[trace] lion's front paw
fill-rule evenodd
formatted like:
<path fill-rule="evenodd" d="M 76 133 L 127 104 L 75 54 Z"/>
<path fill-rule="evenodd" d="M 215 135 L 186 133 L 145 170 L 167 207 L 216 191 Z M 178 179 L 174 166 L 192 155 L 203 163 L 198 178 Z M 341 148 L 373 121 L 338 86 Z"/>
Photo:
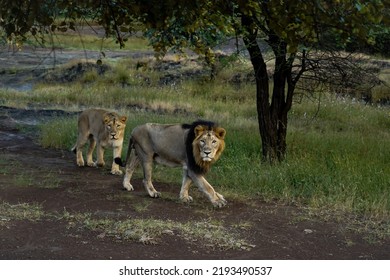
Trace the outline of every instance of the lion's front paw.
<path fill-rule="evenodd" d="M 80 167 L 84 166 L 85 162 L 84 164 L 84 160 L 77 160 L 77 165 Z"/>
<path fill-rule="evenodd" d="M 134 189 L 132 185 L 128 182 L 123 182 L 123 186 L 126 190 L 131 191 L 135 190 Z"/>
<path fill-rule="evenodd" d="M 121 170 L 117 169 L 112 169 L 111 172 L 111 174 L 116 175 L 122 175 L 123 173 Z"/>
<path fill-rule="evenodd" d="M 215 193 L 216 198 L 212 203 L 214 207 L 218 207 L 219 208 L 224 206 L 228 203 L 227 202 L 224 197 L 220 194 L 219 193 Z"/>
<path fill-rule="evenodd" d="M 149 192 L 150 197 L 154 198 L 158 198 L 161 197 L 161 193 L 156 191 L 154 192 Z"/>
<path fill-rule="evenodd" d="M 180 200 L 184 203 L 189 203 L 193 201 L 193 198 L 190 196 L 184 196 L 180 197 Z"/>

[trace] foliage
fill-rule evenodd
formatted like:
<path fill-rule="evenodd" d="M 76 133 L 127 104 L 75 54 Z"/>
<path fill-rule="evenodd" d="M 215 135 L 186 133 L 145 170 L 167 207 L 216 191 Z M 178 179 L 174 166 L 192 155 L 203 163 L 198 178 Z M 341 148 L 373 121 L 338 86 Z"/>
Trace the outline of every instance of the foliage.
<path fill-rule="evenodd" d="M 130 32 L 135 21 L 143 23 L 152 44 L 158 55 L 164 55 L 171 47 L 180 50 L 186 47 L 192 47 L 196 52 L 204 54 L 208 65 L 214 66 L 214 56 L 211 49 L 219 36 L 235 32 L 241 35 L 251 58 L 256 81 L 258 123 L 262 140 L 262 159 L 271 163 L 283 160 L 286 154 L 287 114 L 291 108 L 296 85 L 306 69 L 306 63 L 310 49 L 330 44 L 322 37 L 327 34 L 336 34 L 340 44 L 347 42 L 351 37 L 360 41 L 373 40 L 373 28 L 388 21 L 387 0 L 369 0 L 359 1 L 355 0 L 307 1 L 280 1 L 276 0 L 260 1 L 231 1 L 221 0 L 217 1 L 203 0 L 189 2 L 175 0 L 159 1 L 155 0 L 145 1 L 138 0 L 128 1 L 123 0 L 113 1 L 74 1 L 66 0 L 56 1 L 46 0 L 24 1 L 17 3 L 8 0 L 0 7 L 0 25 L 5 31 L 7 37 L 24 37 L 27 32 L 34 34 L 61 30 L 74 29 L 76 20 L 94 19 L 105 28 L 107 35 L 114 34 L 122 47 L 126 39 L 123 33 Z M 274 53 L 275 65 L 273 72 L 273 86 L 272 93 L 269 84 L 269 73 L 258 40 L 259 36 L 263 37 Z M 58 26 L 55 19 L 59 17 L 65 18 Z M 304 48 L 301 56 L 297 56 L 300 46 Z"/>
<path fill-rule="evenodd" d="M 357 52 L 355 51 L 364 52 L 370 54 L 379 54 L 390 58 L 390 27 L 383 25 L 379 25 L 373 33 L 373 36 L 376 40 L 370 44 L 366 44 L 360 45 L 355 42 L 354 38 L 350 39 L 346 46 L 346 50 L 352 52 Z"/>

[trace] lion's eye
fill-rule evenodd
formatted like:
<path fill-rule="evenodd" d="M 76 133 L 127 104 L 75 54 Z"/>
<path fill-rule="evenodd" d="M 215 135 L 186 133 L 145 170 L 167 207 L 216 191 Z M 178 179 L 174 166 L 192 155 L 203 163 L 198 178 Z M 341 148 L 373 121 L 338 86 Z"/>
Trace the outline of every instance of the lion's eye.
<path fill-rule="evenodd" d="M 218 141 L 214 140 L 213 139 L 212 144 L 216 144 L 217 142 Z"/>
<path fill-rule="evenodd" d="M 200 142 L 203 146 L 205 144 L 205 140 L 200 140 Z"/>
<path fill-rule="evenodd" d="M 108 125 L 107 128 L 110 129 L 111 129 L 111 125 Z"/>

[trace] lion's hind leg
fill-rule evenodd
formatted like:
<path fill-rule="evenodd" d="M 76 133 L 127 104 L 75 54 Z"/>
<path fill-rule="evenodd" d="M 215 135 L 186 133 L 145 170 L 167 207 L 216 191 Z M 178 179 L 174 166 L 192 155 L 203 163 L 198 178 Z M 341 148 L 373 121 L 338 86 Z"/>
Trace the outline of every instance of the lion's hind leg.
<path fill-rule="evenodd" d="M 140 160 L 136 153 L 134 149 L 133 148 L 130 155 L 130 159 L 127 163 L 126 166 L 125 173 L 123 181 L 123 186 L 126 190 L 130 191 L 134 190 L 134 189 L 130 182 L 133 174 L 140 162 Z"/>
<path fill-rule="evenodd" d="M 73 150 L 76 154 L 76 162 L 78 166 L 84 166 L 85 164 L 83 157 L 83 149 L 88 140 L 89 140 L 90 134 L 88 122 L 88 117 L 84 114 L 83 113 L 79 116 L 78 125 L 78 135 L 76 143 L 74 147 L 73 146 Z"/>
<path fill-rule="evenodd" d="M 94 151 L 96 146 L 96 142 L 93 136 L 91 135 L 90 134 L 89 139 L 90 143 L 88 148 L 87 155 L 87 165 L 91 167 L 96 167 L 96 163 L 93 160 L 93 151 Z"/>
<path fill-rule="evenodd" d="M 150 197 L 157 198 L 161 196 L 161 193 L 157 191 L 154 187 L 152 183 L 152 177 L 153 157 L 153 153 L 145 153 L 141 148 L 136 146 L 136 151 L 142 163 L 143 171 L 144 175 L 143 184 L 145 189 L 148 193 Z"/>
<path fill-rule="evenodd" d="M 161 193 L 157 191 L 156 190 L 153 185 L 152 182 L 151 178 L 152 170 L 152 162 L 148 162 L 142 162 L 143 166 L 144 174 L 143 184 L 145 189 L 148 193 L 150 197 L 155 198 L 157 198 L 161 196 Z"/>
<path fill-rule="evenodd" d="M 154 152 L 153 149 L 150 148 L 152 145 L 149 146 L 148 140 L 146 140 L 141 143 L 141 144 L 136 141 L 133 143 L 134 151 L 132 151 L 139 159 L 142 165 L 144 175 L 143 184 L 145 189 L 149 195 L 151 197 L 156 198 L 161 196 L 160 192 L 156 191 L 152 183 L 152 172 Z M 134 157 L 135 156 L 130 157 L 133 159 Z"/>
<path fill-rule="evenodd" d="M 76 148 L 76 162 L 78 166 L 83 166 L 85 165 L 82 153 L 82 148 Z"/>
<path fill-rule="evenodd" d="M 83 133 L 79 132 L 79 133 L 76 144 L 75 145 L 72 149 L 76 154 L 76 162 L 78 166 L 84 166 L 85 164 L 83 156 L 83 149 L 85 145 L 88 140 L 88 136 L 85 136 Z"/>

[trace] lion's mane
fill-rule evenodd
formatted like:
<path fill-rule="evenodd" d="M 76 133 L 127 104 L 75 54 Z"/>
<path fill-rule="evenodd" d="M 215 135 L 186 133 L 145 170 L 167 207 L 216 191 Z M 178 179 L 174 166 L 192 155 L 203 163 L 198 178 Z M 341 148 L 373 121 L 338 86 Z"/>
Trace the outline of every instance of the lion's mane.
<path fill-rule="evenodd" d="M 193 141 L 197 141 L 195 131 L 196 126 L 202 126 L 206 128 L 205 130 L 213 130 L 219 126 L 215 123 L 210 121 L 199 120 L 189 124 L 183 124 L 182 127 L 184 129 L 189 129 L 185 142 L 186 151 L 188 162 L 188 168 L 194 172 L 198 174 L 205 174 L 210 170 L 211 166 L 216 160 L 211 161 L 213 162 L 202 161 L 198 149 L 193 149 Z M 224 148 L 224 140 L 220 139 L 222 147 L 219 150 L 215 158 L 218 159 L 222 152 Z"/>

